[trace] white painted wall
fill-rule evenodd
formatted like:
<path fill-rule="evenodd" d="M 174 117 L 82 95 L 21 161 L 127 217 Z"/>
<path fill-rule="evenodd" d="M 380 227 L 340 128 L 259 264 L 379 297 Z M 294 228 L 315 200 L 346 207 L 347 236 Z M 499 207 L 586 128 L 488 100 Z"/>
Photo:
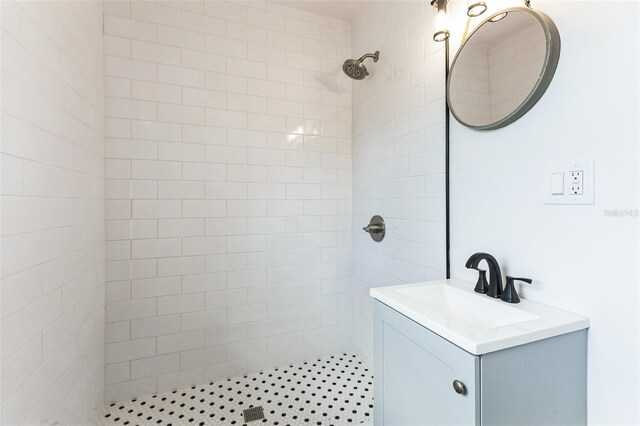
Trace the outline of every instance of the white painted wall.
<path fill-rule="evenodd" d="M 483 132 L 471 131 L 452 120 L 451 220 L 453 276 L 475 281 L 475 274 L 463 268 L 465 261 L 473 252 L 486 251 L 495 255 L 506 273 L 533 278 L 534 284 L 520 289 L 524 297 L 588 316 L 592 324 L 589 335 L 588 408 L 589 424 L 609 425 L 639 424 L 640 378 L 639 228 L 637 212 L 639 207 L 639 51 L 639 6 L 637 2 L 611 1 L 606 2 L 536 1 L 533 5 L 551 17 L 559 29 L 562 41 L 560 62 L 554 79 L 542 100 L 520 120 L 503 129 Z M 543 206 L 542 170 L 550 161 L 582 159 L 595 159 L 596 203 L 592 206 Z M 608 217 L 607 210 L 635 211 L 635 217 Z M 462 22 L 453 20 L 452 32 L 462 32 Z"/>
<path fill-rule="evenodd" d="M 353 178 L 353 216 L 354 320 L 353 337 L 355 349 L 366 358 L 371 357 L 372 347 L 371 326 L 372 322 L 370 288 L 375 287 L 443 278 L 445 273 L 444 177 L 444 49 L 432 40 L 435 12 L 427 1 L 389 1 L 364 3 L 353 24 L 353 54 L 356 58 L 367 52 L 380 51 L 379 63 L 365 62 L 370 74 L 365 80 L 353 82 L 353 117 L 354 139 Z M 362 229 L 375 213 L 384 217 L 388 233 L 382 242 L 376 243 Z"/>
<path fill-rule="evenodd" d="M 104 233 L 104 92 L 102 40 L 102 10 L 100 2 L 71 1 L 17 2 L 7 0 L 0 3 L 2 19 L 1 95 L 2 123 L 0 154 L 2 174 L 0 236 L 1 266 L 0 365 L 1 420 L 2 425 L 93 424 L 103 404 L 105 238 Z"/>
<path fill-rule="evenodd" d="M 119 1 L 105 3 L 105 63 L 107 102 L 107 201 L 108 275 L 107 291 L 106 400 L 113 401 L 249 373 L 348 349 L 350 345 L 351 298 L 349 292 L 351 220 L 351 82 L 341 72 L 342 61 L 351 54 L 349 26 L 346 22 L 260 1 L 224 2 L 202 0 L 160 3 Z"/>

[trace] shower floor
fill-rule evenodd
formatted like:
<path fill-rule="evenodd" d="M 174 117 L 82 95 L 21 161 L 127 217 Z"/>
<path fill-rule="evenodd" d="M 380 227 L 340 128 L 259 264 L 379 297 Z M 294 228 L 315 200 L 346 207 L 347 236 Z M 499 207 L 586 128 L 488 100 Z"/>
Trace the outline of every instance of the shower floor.
<path fill-rule="evenodd" d="M 102 413 L 100 426 L 142 425 L 254 425 L 261 424 L 290 426 L 307 425 L 338 425 L 370 423 L 373 415 L 373 378 L 370 370 L 353 354 L 343 354 L 254 374 L 219 381 L 208 384 L 140 398 L 124 403 L 112 404 Z M 263 407 L 264 419 L 245 423 L 242 410 L 258 406 Z"/>

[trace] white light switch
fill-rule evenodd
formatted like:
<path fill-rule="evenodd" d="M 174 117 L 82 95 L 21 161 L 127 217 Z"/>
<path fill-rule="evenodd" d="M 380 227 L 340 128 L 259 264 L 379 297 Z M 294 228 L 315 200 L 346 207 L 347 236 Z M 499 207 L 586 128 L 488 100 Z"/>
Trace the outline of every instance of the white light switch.
<path fill-rule="evenodd" d="M 579 161 L 555 163 L 550 165 L 544 172 L 544 182 L 543 191 L 544 204 L 563 204 L 568 205 L 572 204 L 585 205 L 594 204 L 595 200 L 594 193 L 595 182 L 594 171 L 594 164 L 593 160 L 579 160 Z"/>
<path fill-rule="evenodd" d="M 554 195 L 560 195 L 564 194 L 564 173 L 552 173 L 551 178 L 551 194 Z"/>

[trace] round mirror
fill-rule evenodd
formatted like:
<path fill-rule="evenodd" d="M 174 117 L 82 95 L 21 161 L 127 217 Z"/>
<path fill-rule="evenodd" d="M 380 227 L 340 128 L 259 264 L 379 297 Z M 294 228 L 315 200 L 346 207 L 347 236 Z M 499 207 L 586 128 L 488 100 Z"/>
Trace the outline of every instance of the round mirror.
<path fill-rule="evenodd" d="M 542 13 L 526 8 L 513 8 L 503 10 L 489 17 L 472 32 L 460 48 L 453 61 L 447 84 L 447 98 L 452 113 L 459 122 L 469 127 L 480 130 L 496 129 L 508 125 L 523 116 L 542 96 L 551 82 L 557 66 L 560 52 L 560 39 L 558 31 L 551 19 Z"/>

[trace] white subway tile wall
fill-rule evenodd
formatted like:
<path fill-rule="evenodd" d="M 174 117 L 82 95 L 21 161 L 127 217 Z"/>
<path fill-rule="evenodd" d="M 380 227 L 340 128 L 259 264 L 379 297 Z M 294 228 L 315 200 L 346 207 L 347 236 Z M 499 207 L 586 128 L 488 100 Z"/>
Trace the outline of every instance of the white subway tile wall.
<path fill-rule="evenodd" d="M 370 75 L 362 82 L 354 83 L 353 96 L 353 288 L 353 334 L 354 348 L 365 360 L 369 360 L 372 352 L 370 287 L 445 278 L 445 193 L 444 122 L 445 118 L 444 79 L 444 46 L 432 40 L 436 11 L 427 1 L 412 2 L 368 2 L 357 15 L 353 24 L 353 49 L 355 57 L 380 49 L 380 62 L 366 62 Z M 384 217 L 388 234 L 382 243 L 375 243 L 361 229 L 375 213 Z"/>
<path fill-rule="evenodd" d="M 461 83 L 456 85 L 459 89 L 451 91 L 452 102 L 455 106 L 455 112 L 469 124 L 480 125 L 496 122 L 504 118 L 517 108 L 529 94 L 538 80 L 546 52 L 545 35 L 535 20 L 531 18 L 531 22 L 523 22 L 519 24 L 518 33 L 498 43 L 490 48 L 476 44 L 471 51 L 465 49 L 465 54 L 458 57 L 455 67 L 456 71 L 455 79 Z"/>
<path fill-rule="evenodd" d="M 0 159 L 2 171 L 0 237 L 1 265 L 0 296 L 1 300 L 0 329 L 2 336 L 0 355 L 1 424 L 5 425 L 76 424 L 94 424 L 103 405 L 105 261 L 104 154 L 105 145 L 102 11 L 101 2 L 65 1 L 23 1 L 3 0 L 0 4 L 1 23 L 2 83 L 1 107 L 2 111 Z M 143 118 L 152 114 L 147 104 L 120 104 L 119 109 Z M 117 256 L 124 256 L 124 247 L 113 246 L 109 249 Z M 112 205 L 107 214 L 123 214 Z M 112 80 L 113 90 L 118 89 L 118 82 Z"/>
<path fill-rule="evenodd" d="M 490 75 L 489 52 L 487 48 L 483 46 L 478 46 L 477 50 L 465 49 L 465 54 L 457 58 L 455 66 L 455 76 L 456 80 L 459 78 L 461 82 L 459 89 L 451 90 L 451 100 L 454 107 L 454 112 L 460 117 L 464 117 L 467 123 L 475 125 L 484 125 L 498 120 L 493 120 L 491 103 L 492 95 L 490 89 Z"/>
<path fill-rule="evenodd" d="M 105 1 L 104 36 L 107 125 L 106 153 L 107 233 L 108 241 L 105 374 L 107 402 L 184 387 L 349 350 L 351 346 L 351 81 L 341 73 L 341 63 L 351 55 L 351 31 L 346 22 L 260 1 L 226 2 L 201 0 L 173 2 Z M 21 220 L 29 227 L 30 216 Z"/>
<path fill-rule="evenodd" d="M 491 113 L 492 120 L 496 121 L 506 116 L 518 107 L 529 94 L 538 80 L 546 54 L 546 45 L 543 32 L 534 24 L 521 28 L 517 36 L 506 39 L 488 52 L 489 74 L 489 82 L 490 92 L 496 96 L 492 96 Z"/>

